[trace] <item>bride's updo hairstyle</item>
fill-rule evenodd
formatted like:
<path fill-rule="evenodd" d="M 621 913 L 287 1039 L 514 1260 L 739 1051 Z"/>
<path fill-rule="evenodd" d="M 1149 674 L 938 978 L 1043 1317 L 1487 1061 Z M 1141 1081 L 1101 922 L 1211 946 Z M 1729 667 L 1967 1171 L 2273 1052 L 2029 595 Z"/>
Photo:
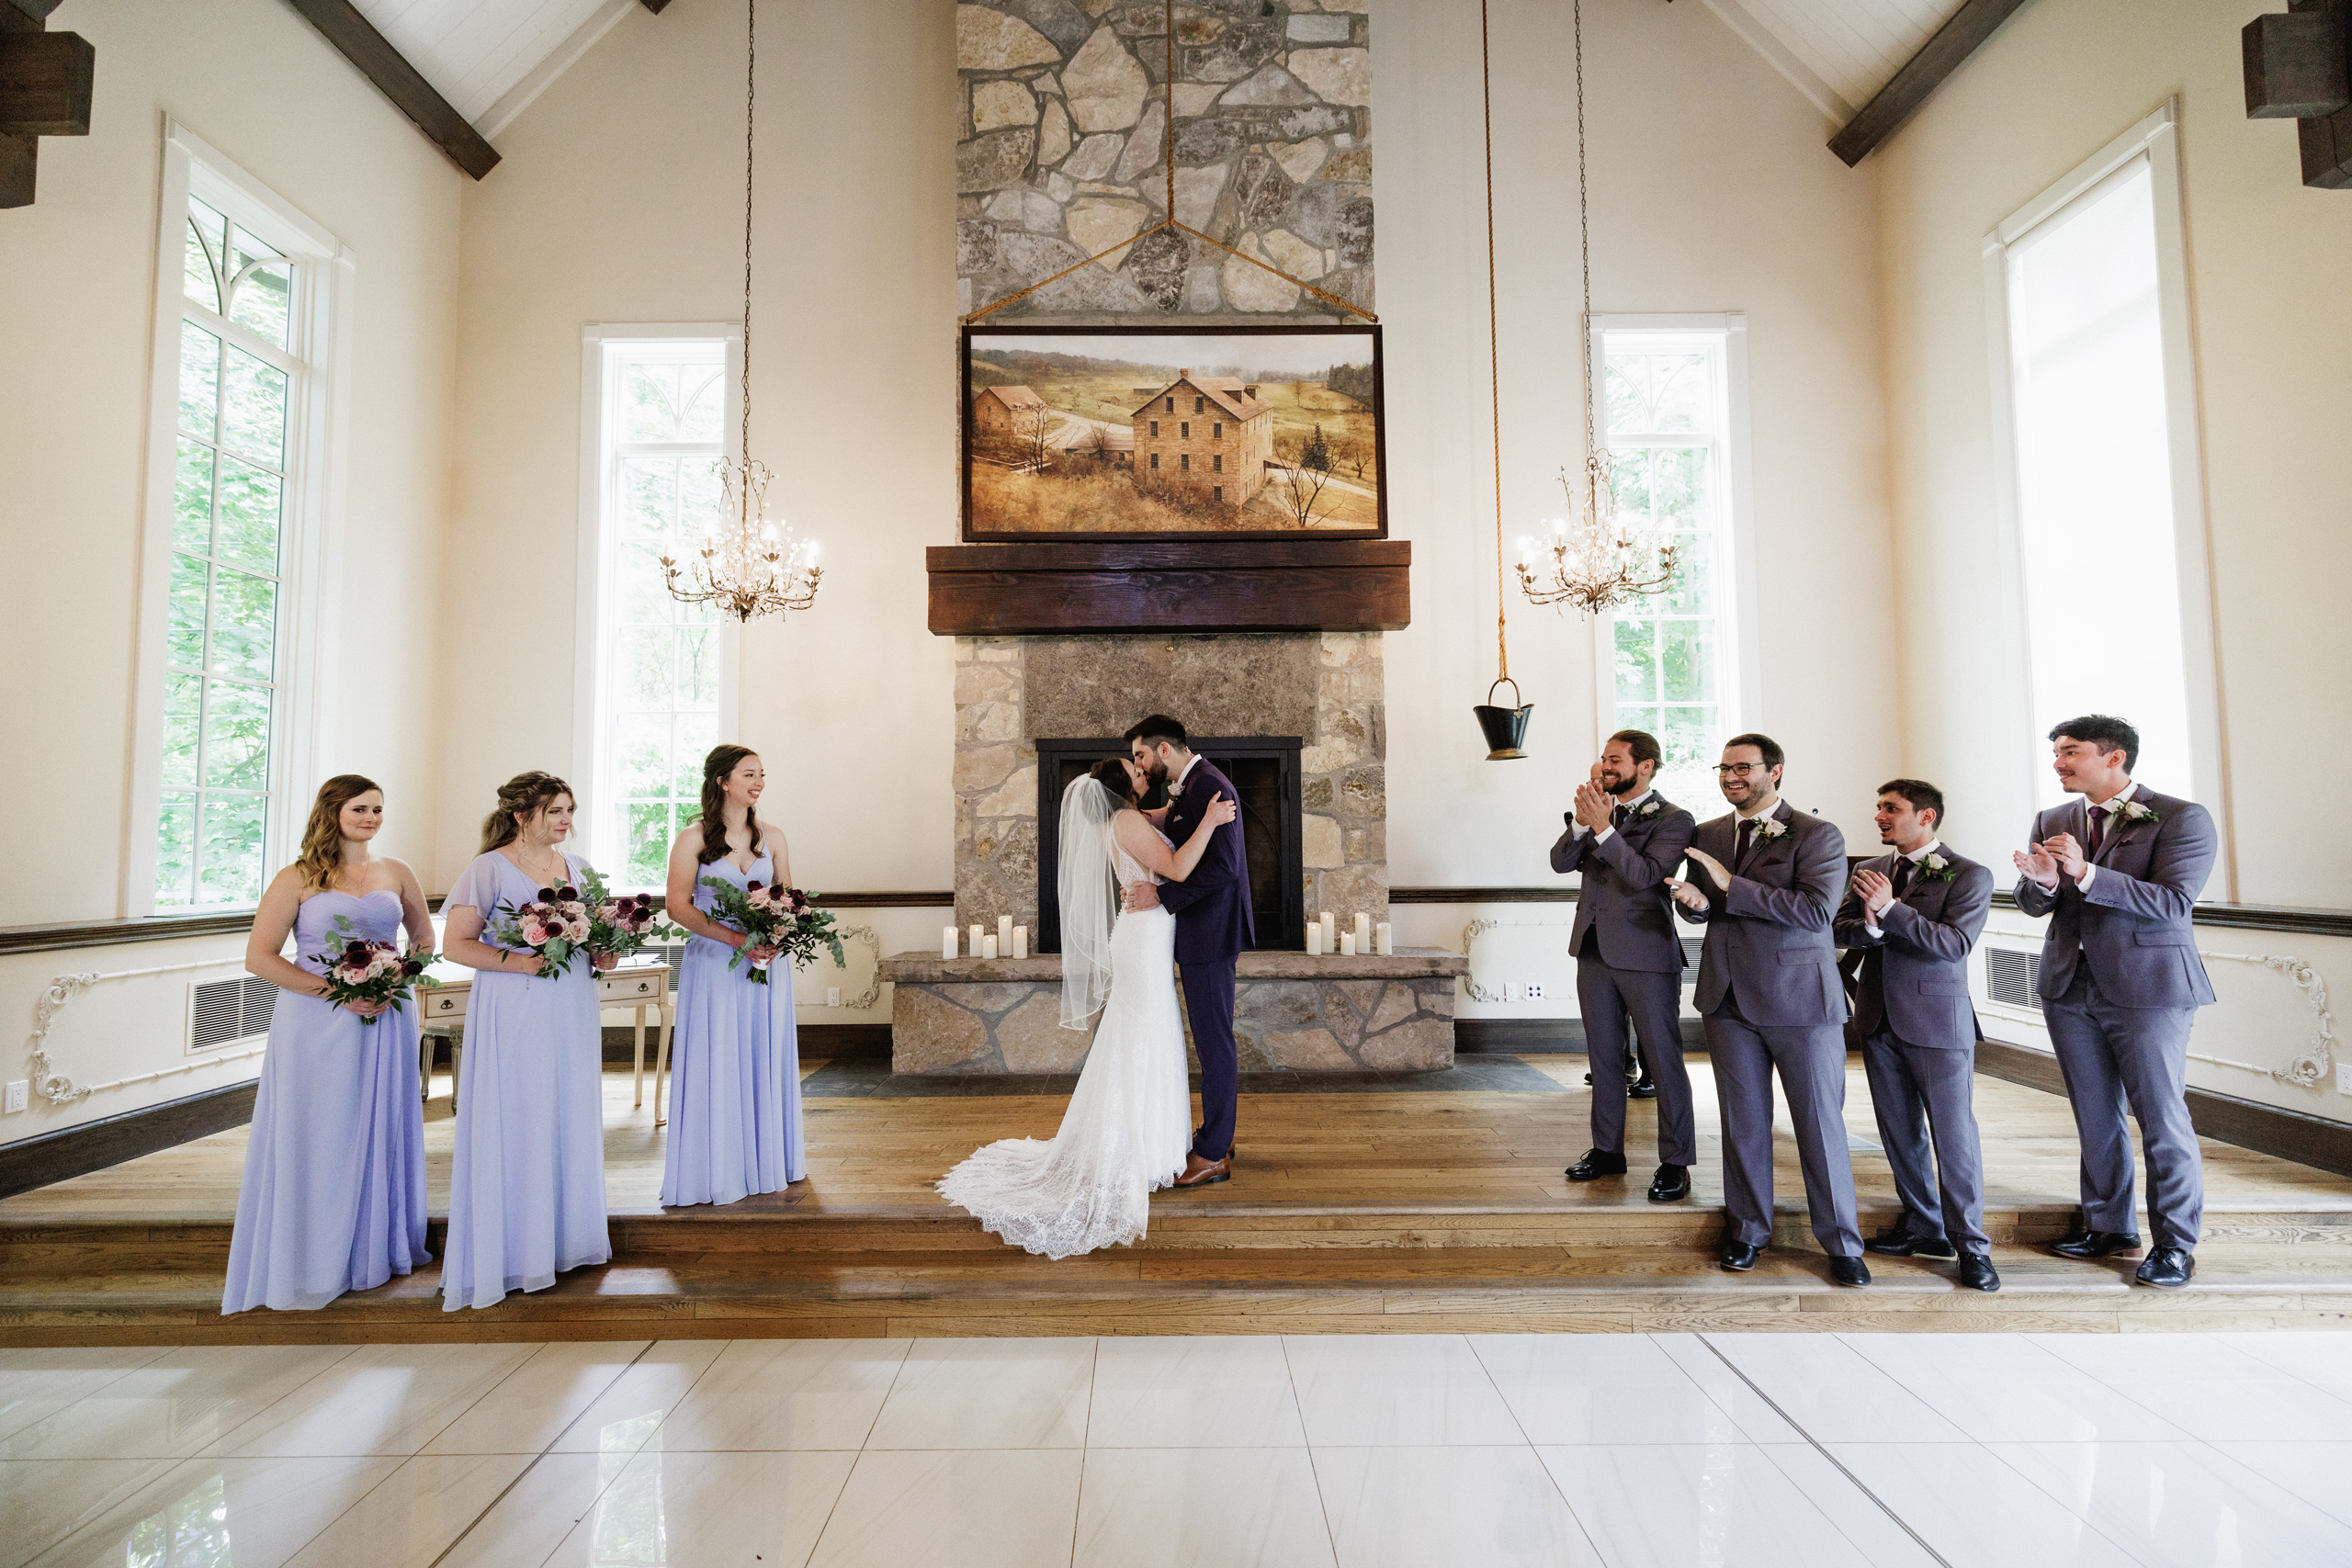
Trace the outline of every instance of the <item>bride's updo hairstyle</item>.
<path fill-rule="evenodd" d="M 1125 761 L 1116 758 L 1105 758 L 1095 764 L 1090 771 L 1089 776 L 1098 783 L 1123 807 L 1135 805 L 1136 798 Z"/>
<path fill-rule="evenodd" d="M 341 810 L 356 796 L 373 791 L 380 793 L 380 785 L 357 773 L 330 777 L 321 787 L 305 828 L 297 859 L 305 889 L 315 892 L 331 890 L 341 870 L 343 837 L 340 820 Z"/>
<path fill-rule="evenodd" d="M 704 762 L 699 821 L 704 830 L 697 856 L 698 864 L 708 864 L 729 854 L 728 837 L 723 814 L 727 781 L 741 762 L 756 754 L 752 749 L 735 744 L 721 744 L 708 752 Z M 762 840 L 755 807 L 746 807 L 746 825 L 755 854 Z"/>
<path fill-rule="evenodd" d="M 573 795 L 566 781 L 545 771 L 530 771 L 516 775 L 500 787 L 495 809 L 483 821 L 481 852 L 486 853 L 515 841 L 521 834 L 521 819 L 550 806 L 556 798 Z"/>

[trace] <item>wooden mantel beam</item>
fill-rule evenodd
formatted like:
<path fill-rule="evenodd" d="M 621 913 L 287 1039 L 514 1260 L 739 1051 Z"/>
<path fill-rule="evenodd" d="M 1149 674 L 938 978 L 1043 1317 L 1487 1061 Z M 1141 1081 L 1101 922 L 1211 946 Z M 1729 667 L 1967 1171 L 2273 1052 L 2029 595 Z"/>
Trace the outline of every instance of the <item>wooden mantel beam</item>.
<path fill-rule="evenodd" d="M 1878 94 L 1829 141 L 1829 148 L 1849 167 L 1857 164 L 1892 134 L 2027 0 L 1965 0 L 1961 7 Z"/>
<path fill-rule="evenodd" d="M 479 181 L 501 160 L 495 150 L 366 18 L 349 0 L 287 0 L 304 17 L 461 169 Z"/>

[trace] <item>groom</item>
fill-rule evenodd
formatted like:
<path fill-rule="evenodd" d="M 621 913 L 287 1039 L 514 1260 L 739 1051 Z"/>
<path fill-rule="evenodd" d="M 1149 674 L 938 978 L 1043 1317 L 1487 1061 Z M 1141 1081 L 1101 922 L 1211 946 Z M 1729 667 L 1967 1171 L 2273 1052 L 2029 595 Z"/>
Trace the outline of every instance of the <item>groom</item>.
<path fill-rule="evenodd" d="M 1238 1096 L 1238 1058 L 1233 1027 L 1238 955 L 1255 940 L 1241 822 L 1238 817 L 1229 829 L 1215 829 L 1208 848 L 1188 881 L 1162 883 L 1158 896 L 1175 919 L 1175 947 L 1194 1045 L 1201 1065 L 1203 1120 L 1176 1187 L 1197 1188 L 1229 1180 Z M 1163 715 L 1152 715 L 1125 733 L 1136 764 L 1168 788 L 1170 803 L 1162 829 L 1173 843 L 1186 841 L 1210 801 L 1221 795 L 1238 806 L 1238 794 L 1223 773 L 1190 750 L 1184 725 Z"/>

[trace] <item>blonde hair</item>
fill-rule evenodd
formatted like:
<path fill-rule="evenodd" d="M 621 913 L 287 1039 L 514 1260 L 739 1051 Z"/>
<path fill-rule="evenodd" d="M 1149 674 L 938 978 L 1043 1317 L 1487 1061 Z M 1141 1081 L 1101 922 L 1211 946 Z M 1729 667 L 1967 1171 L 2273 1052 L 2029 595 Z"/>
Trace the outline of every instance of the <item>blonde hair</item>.
<path fill-rule="evenodd" d="M 483 821 L 481 852 L 490 852 L 520 838 L 520 819 L 548 806 L 558 796 L 573 795 L 566 781 L 545 771 L 530 771 L 516 775 L 499 788 L 496 807 Z"/>
<path fill-rule="evenodd" d="M 332 889 L 341 869 L 344 839 L 340 823 L 340 812 L 352 800 L 368 792 L 380 792 L 380 785 L 362 775 L 343 774 L 331 777 L 321 787 L 305 827 L 296 862 L 305 888 L 317 893 Z"/>

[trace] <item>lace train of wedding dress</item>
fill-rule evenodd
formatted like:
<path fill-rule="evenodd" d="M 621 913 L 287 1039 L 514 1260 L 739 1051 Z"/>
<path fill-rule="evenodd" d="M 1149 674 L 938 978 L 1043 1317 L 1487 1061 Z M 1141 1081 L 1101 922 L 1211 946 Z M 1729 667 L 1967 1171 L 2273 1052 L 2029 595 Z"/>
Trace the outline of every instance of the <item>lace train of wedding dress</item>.
<path fill-rule="evenodd" d="M 1155 908 L 1121 915 L 1111 928 L 1112 984 L 1093 1043 L 1056 1136 L 1048 1141 L 1026 1138 L 1000 1141 L 979 1149 L 936 1184 L 941 1195 L 978 1218 L 985 1229 L 1032 1253 L 1057 1259 L 1141 1239 L 1147 1229 L 1149 1192 L 1169 1184 L 1184 1166 L 1193 1131 L 1186 1052 L 1172 970 L 1174 922 L 1167 909 Z"/>

